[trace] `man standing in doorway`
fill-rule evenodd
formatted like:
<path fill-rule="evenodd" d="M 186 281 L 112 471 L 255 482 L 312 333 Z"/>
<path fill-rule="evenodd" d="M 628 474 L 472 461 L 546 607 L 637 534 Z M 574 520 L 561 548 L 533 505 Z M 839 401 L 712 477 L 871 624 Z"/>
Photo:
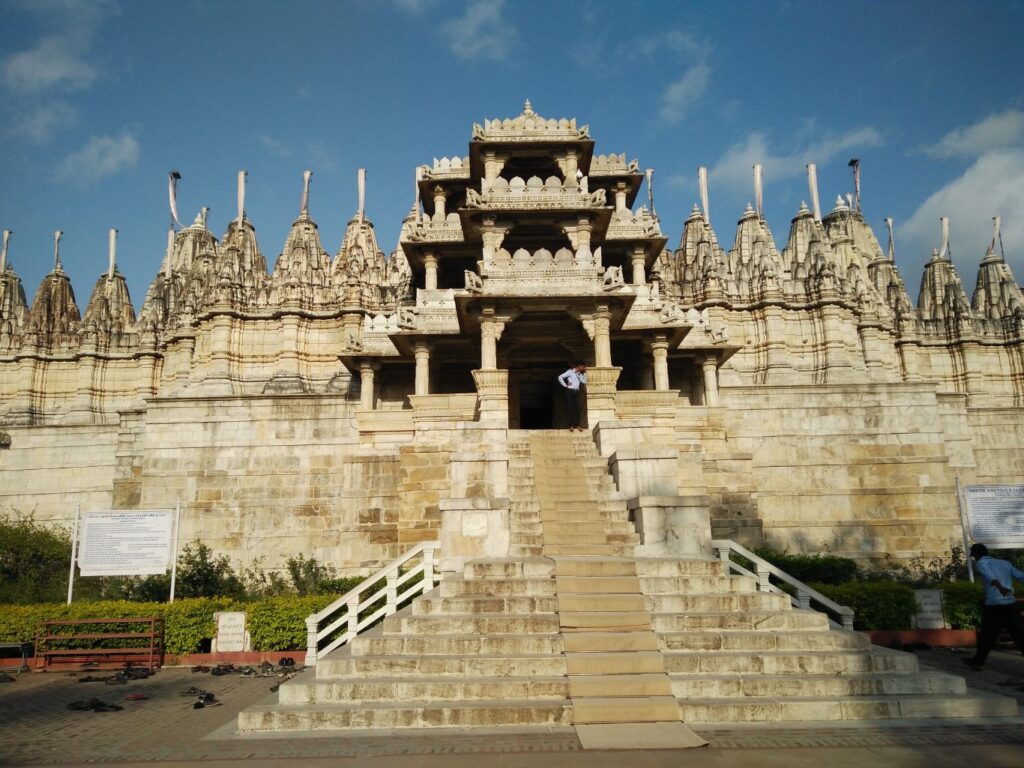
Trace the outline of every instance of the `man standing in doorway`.
<path fill-rule="evenodd" d="M 565 391 L 568 418 L 570 431 L 582 430 L 580 425 L 581 417 L 581 392 L 586 383 L 586 365 L 580 361 L 575 366 L 569 369 L 558 377 L 559 383 Z"/>
<path fill-rule="evenodd" d="M 1001 630 L 1006 628 L 1019 649 L 1024 653 L 1024 621 L 1016 604 L 1013 589 L 1013 579 L 1024 581 L 1024 573 L 1013 567 L 1010 562 L 989 556 L 987 546 L 976 542 L 970 549 L 970 555 L 975 561 L 975 570 L 984 588 L 984 603 L 974 658 L 962 658 L 963 663 L 975 670 L 981 670 L 988 655 L 995 643 Z"/>

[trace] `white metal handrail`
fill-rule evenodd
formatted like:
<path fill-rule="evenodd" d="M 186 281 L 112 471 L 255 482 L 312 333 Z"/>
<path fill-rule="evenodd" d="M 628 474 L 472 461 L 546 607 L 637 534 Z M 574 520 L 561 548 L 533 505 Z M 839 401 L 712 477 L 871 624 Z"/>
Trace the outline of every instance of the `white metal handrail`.
<path fill-rule="evenodd" d="M 440 541 L 429 541 L 420 543 L 390 563 L 320 611 L 307 617 L 307 649 L 305 664 L 311 667 L 321 657 L 351 640 L 381 618 L 395 613 L 400 605 L 412 597 L 430 591 L 442 578 L 437 566 Z M 381 607 L 366 616 L 360 617 L 361 612 L 381 599 L 385 601 Z M 380 587 L 369 593 L 372 588 L 379 583 Z M 337 634 L 345 626 L 344 632 Z M 321 625 L 330 619 L 326 626 Z"/>
<path fill-rule="evenodd" d="M 750 577 L 756 580 L 759 591 L 788 594 L 770 581 L 773 576 L 793 587 L 796 593 L 790 596 L 792 605 L 798 608 L 819 610 L 812 605 L 812 601 L 826 608 L 824 612 L 838 615 L 841 626 L 847 630 L 854 630 L 854 612 L 851 608 L 839 604 L 806 585 L 732 540 L 712 540 L 712 547 L 731 572 Z M 730 559 L 732 552 L 753 563 L 756 573 Z"/>

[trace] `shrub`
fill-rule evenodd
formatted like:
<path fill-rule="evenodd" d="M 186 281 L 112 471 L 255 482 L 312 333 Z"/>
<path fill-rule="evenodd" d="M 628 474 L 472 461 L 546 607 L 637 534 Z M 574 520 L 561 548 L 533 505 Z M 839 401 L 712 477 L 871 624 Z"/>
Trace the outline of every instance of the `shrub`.
<path fill-rule="evenodd" d="M 953 629 L 973 629 L 981 625 L 981 608 L 983 601 L 983 586 L 979 583 L 972 583 L 968 581 L 958 581 L 941 585 L 943 595 L 944 617 Z"/>
<path fill-rule="evenodd" d="M 6 514 L 0 516 L 0 603 L 29 603 L 61 600 L 66 594 L 71 551 L 71 534 L 64 528 L 47 526 L 37 523 L 32 517 L 12 518 Z"/>
<path fill-rule="evenodd" d="M 247 623 L 254 651 L 292 650 L 305 648 L 307 641 L 306 617 L 330 604 L 338 595 L 313 595 L 301 597 L 292 596 L 267 598 L 245 605 L 248 615 Z"/>
<path fill-rule="evenodd" d="M 798 580 L 807 583 L 840 584 L 856 580 L 858 576 L 858 567 L 855 560 L 827 554 L 817 554 L 813 555 L 780 553 L 766 548 L 753 550 L 759 556 Z"/>
<path fill-rule="evenodd" d="M 892 582 L 881 581 L 879 582 L 851 582 L 843 584 L 833 584 L 817 583 L 810 586 L 840 604 L 850 607 L 855 613 L 855 629 L 862 630 L 891 629 L 895 630 L 912 628 L 916 605 L 913 589 L 908 586 Z"/>

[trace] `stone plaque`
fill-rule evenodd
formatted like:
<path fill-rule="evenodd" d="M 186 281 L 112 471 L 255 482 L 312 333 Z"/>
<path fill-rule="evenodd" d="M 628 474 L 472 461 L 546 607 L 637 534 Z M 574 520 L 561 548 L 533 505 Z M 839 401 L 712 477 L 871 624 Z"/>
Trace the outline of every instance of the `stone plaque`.
<path fill-rule="evenodd" d="M 215 617 L 217 631 L 211 648 L 215 652 L 239 652 L 251 650 L 249 634 L 246 630 L 246 612 L 216 612 Z"/>
<path fill-rule="evenodd" d="M 945 622 L 943 610 L 942 591 L 935 589 L 915 590 L 915 598 L 917 606 L 916 619 L 916 627 L 922 629 L 940 629 L 945 628 Z"/>

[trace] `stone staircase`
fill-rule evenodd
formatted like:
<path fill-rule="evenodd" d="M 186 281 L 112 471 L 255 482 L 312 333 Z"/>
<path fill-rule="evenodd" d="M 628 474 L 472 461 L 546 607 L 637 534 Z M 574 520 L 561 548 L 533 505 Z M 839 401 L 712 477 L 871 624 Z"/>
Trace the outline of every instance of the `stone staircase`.
<path fill-rule="evenodd" d="M 1016 702 L 1009 698 L 968 694 L 962 678 L 918 670 L 914 656 L 873 647 L 858 633 L 830 630 L 825 614 L 792 609 L 787 596 L 758 592 L 752 579 L 728 575 L 721 561 L 631 557 L 637 539 L 609 476 L 588 435 L 549 431 L 523 434 L 510 442 L 511 559 L 469 561 L 462 572 L 445 578 L 440 587 L 320 661 L 313 676 L 309 672 L 281 685 L 279 703 L 249 708 L 238 715 L 241 731 L 329 730 L 355 728 L 489 727 L 648 724 L 907 718 L 1017 716 Z"/>

